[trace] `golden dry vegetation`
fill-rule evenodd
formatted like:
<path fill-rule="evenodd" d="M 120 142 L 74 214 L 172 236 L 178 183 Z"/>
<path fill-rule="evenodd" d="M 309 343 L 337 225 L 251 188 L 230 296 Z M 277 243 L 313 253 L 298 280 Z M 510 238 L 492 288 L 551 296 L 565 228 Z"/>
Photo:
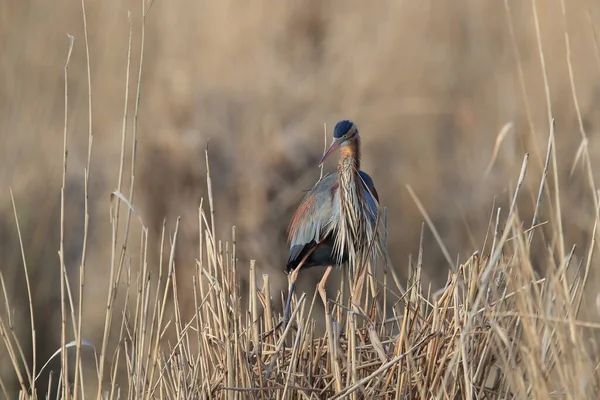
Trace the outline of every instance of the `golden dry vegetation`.
<path fill-rule="evenodd" d="M 596 340 L 598 264 L 594 257 L 597 210 L 596 170 L 599 164 L 600 47 L 597 40 L 600 6 L 591 0 L 553 1 L 500 1 L 272 2 L 155 0 L 151 7 L 138 0 L 116 1 L 0 1 L 0 155 L 0 268 L 2 279 L 0 374 L 2 396 L 25 395 L 39 369 L 63 343 L 74 340 L 80 321 L 85 347 L 68 349 L 70 372 L 81 362 L 83 381 L 70 374 L 78 396 L 96 397 L 97 363 L 102 360 L 102 390 L 124 398 L 233 398 L 327 398 L 345 389 L 358 399 L 377 393 L 393 398 L 541 398 L 551 393 L 562 398 L 596 398 L 600 384 Z M 310 307 L 320 270 L 303 273 L 298 290 L 298 332 L 278 333 L 262 341 L 261 335 L 278 321 L 287 282 L 284 272 L 286 224 L 305 191 L 318 179 L 324 127 L 346 118 L 356 121 L 363 139 L 363 167 L 374 179 L 387 214 L 389 250 L 400 282 L 410 290 L 399 300 L 396 282 L 382 270 L 366 278 L 360 309 L 332 305 L 331 316 L 326 316 L 318 300 Z M 62 363 L 59 355 L 42 372 L 36 382 L 40 398 L 57 382 Z M 61 299 L 70 297 L 60 281 L 63 260 L 73 299 L 61 323 Z M 342 273 L 337 270 L 327 286 L 330 300 L 337 299 Z M 69 48 L 69 33 L 75 38 L 69 65 L 65 116 L 65 65 Z M 82 315 L 78 316 L 81 264 L 86 265 Z M 205 149 L 209 141 L 211 189 L 207 185 Z M 65 131 L 68 151 L 66 176 L 62 183 Z M 235 225 L 235 263 L 231 237 Z M 88 163 L 90 130 L 94 139 Z"/>

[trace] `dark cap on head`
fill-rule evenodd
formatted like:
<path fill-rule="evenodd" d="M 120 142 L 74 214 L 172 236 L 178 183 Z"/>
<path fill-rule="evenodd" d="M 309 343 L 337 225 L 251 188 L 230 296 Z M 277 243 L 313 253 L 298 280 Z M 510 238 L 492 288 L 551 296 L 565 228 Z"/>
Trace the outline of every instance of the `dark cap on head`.
<path fill-rule="evenodd" d="M 337 123 L 334 128 L 333 134 L 334 138 L 340 138 L 342 137 L 351 131 L 356 130 L 356 126 L 352 121 L 348 120 L 342 120 Z"/>

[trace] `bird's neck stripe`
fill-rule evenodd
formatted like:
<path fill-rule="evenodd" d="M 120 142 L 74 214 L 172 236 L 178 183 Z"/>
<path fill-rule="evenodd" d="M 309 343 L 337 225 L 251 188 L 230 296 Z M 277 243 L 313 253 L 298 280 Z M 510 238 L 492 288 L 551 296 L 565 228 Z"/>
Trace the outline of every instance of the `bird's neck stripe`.
<path fill-rule="evenodd" d="M 340 167 L 344 166 L 351 165 L 358 171 L 360 168 L 360 159 L 359 144 L 356 139 L 355 141 L 345 144 L 341 147 L 341 152 Z"/>

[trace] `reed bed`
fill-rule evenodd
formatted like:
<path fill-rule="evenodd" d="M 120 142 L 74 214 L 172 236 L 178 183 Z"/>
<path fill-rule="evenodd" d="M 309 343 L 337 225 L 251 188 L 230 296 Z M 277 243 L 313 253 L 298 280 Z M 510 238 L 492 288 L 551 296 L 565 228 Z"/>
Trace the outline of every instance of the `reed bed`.
<path fill-rule="evenodd" d="M 171 234 L 163 229 L 158 276 L 149 271 L 147 228 L 141 230 L 142 253 L 138 267 L 116 262 L 108 294 L 107 331 L 118 332 L 118 342 L 112 354 L 82 339 L 65 344 L 64 353 L 76 350 L 70 347 L 91 347 L 96 355 L 97 376 L 83 376 L 81 362 L 61 355 L 63 368 L 57 374 L 61 389 L 55 396 L 66 398 L 145 399 L 231 399 L 246 398 L 269 399 L 371 398 L 375 396 L 392 399 L 433 398 L 463 399 L 596 398 L 600 382 L 597 369 L 599 358 L 594 335 L 600 324 L 582 321 L 579 317 L 595 241 L 593 237 L 585 258 L 578 257 L 575 248 L 554 265 L 548 265 L 540 275 L 532 265 L 529 251 L 531 240 L 544 223 L 525 228 L 515 205 L 520 185 L 515 189 L 512 208 L 505 214 L 498 208 L 490 219 L 490 233 L 479 251 L 449 267 L 446 285 L 435 293 L 421 283 L 424 255 L 422 245 L 415 260 L 409 260 L 410 278 L 403 284 L 387 265 L 366 265 L 352 278 L 346 272 L 336 296 L 330 300 L 323 331 L 311 313 L 319 301 L 314 293 L 302 293 L 294 298 L 291 322 L 284 332 L 278 325 L 285 293 L 275 293 L 270 286 L 270 275 L 258 276 L 256 262 L 241 266 L 237 261 L 235 227 L 230 242 L 218 241 L 215 230 L 209 168 L 208 212 L 202 203 L 198 219 L 201 235 L 193 273 L 187 276 L 175 270 L 174 260 L 179 223 Z M 9 320 L 1 318 L 0 325 L 3 341 L 9 350 L 21 387 L 20 398 L 44 398 L 44 394 L 33 394 L 36 377 L 48 370 L 31 370 Z M 188 317 L 181 314 L 178 297 L 183 284 L 193 286 L 195 315 Z M 242 300 L 238 273 L 240 268 L 250 268 L 249 297 Z M 136 209 L 119 192 L 114 192 L 113 203 L 123 201 L 133 214 Z M 76 314 L 67 280 L 67 306 Z M 115 308 L 116 297 L 125 298 L 123 309 Z M 69 378 L 64 386 L 63 372 L 74 368 Z M 73 384 L 74 376 L 80 376 L 76 392 Z M 525 158 L 520 182 L 527 171 Z M 95 385 L 99 388 L 95 394 L 89 388 Z M 7 311 L 11 306 L 5 296 Z M 117 226 L 117 213 L 112 221 Z"/>
<path fill-rule="evenodd" d="M 372 273 L 365 268 L 362 276 L 343 282 L 325 317 L 326 331 L 319 333 L 311 315 L 317 296 L 305 293 L 295 300 L 291 326 L 283 332 L 277 329 L 269 335 L 282 316 L 273 312 L 275 302 L 284 301 L 269 288 L 269 275 L 256 276 L 254 264 L 241 266 L 235 261 L 235 246 L 216 242 L 202 210 L 205 249 L 202 260 L 198 260 L 194 282 L 198 313 L 191 322 L 172 321 L 178 334 L 178 343 L 162 350 L 157 369 L 165 373 L 153 384 L 136 388 L 141 395 L 151 389 L 162 398 L 373 398 L 490 398 L 546 398 L 552 395 L 564 398 L 595 398 L 598 389 L 597 350 L 594 343 L 586 347 L 586 340 L 598 326 L 577 320 L 589 264 L 574 265 L 572 252 L 561 265 L 549 266 L 542 278 L 535 272 L 529 257 L 528 245 L 536 228 L 524 230 L 515 210 L 502 223 L 501 210 L 497 210 L 489 254 L 476 253 L 449 272 L 445 288 L 433 294 L 421 285 L 422 247 L 411 271 L 405 290 L 391 271 Z M 236 275 L 238 268 L 251 268 L 249 308 L 242 307 Z M 348 288 L 357 295 L 343 297 Z M 131 376 L 130 382 L 139 381 L 139 376 Z M 136 364 L 148 363 L 143 356 Z M 206 288 L 195 282 L 209 282 Z M 173 279 L 172 292 L 178 290 Z M 156 333 L 165 328 L 154 326 Z"/>

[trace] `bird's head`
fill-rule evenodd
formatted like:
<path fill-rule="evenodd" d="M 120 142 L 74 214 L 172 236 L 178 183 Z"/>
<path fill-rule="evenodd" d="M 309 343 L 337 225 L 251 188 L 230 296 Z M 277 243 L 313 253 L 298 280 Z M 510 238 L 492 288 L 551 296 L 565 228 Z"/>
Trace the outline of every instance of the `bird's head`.
<path fill-rule="evenodd" d="M 337 123 L 334 128 L 333 133 L 333 142 L 324 154 L 319 164 L 320 167 L 331 154 L 341 147 L 354 144 L 359 136 L 358 130 L 356 125 L 352 121 L 346 120 L 342 120 Z"/>

